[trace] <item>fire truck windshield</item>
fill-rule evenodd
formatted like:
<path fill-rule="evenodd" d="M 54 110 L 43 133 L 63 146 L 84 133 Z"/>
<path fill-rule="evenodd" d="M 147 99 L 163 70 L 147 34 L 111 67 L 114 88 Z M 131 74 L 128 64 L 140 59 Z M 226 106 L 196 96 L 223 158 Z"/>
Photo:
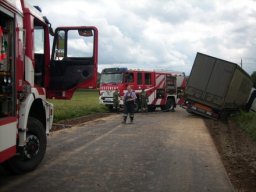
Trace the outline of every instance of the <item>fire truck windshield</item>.
<path fill-rule="evenodd" d="M 100 83 L 103 84 L 111 84 L 111 83 L 115 84 L 122 83 L 123 81 L 123 73 L 109 73 L 107 74 L 102 74 L 101 77 Z"/>

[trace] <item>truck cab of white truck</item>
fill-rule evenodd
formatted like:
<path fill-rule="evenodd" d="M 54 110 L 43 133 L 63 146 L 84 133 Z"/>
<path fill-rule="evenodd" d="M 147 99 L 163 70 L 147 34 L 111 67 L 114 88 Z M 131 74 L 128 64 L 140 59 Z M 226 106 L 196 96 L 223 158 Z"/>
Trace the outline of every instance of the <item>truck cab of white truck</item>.
<path fill-rule="evenodd" d="M 252 88 L 251 93 L 249 97 L 246 105 L 246 109 L 247 111 L 251 111 L 256 112 L 256 89 L 254 88 Z"/>
<path fill-rule="evenodd" d="M 98 37 L 97 27 L 91 26 L 62 27 L 55 29 L 52 53 L 50 55 L 50 34 L 54 35 L 50 23 L 46 17 L 42 15 L 40 8 L 31 7 L 25 0 L 0 0 L 0 67 L 0 164 L 4 165 L 14 172 L 21 173 L 33 170 L 37 167 L 43 158 L 46 150 L 46 136 L 49 132 L 51 128 L 53 120 L 53 105 L 46 100 L 47 98 L 66 99 L 70 99 L 76 88 L 95 88 L 97 80 Z M 90 45 L 91 49 L 87 50 L 82 49 L 75 50 L 77 40 L 85 45 Z"/>

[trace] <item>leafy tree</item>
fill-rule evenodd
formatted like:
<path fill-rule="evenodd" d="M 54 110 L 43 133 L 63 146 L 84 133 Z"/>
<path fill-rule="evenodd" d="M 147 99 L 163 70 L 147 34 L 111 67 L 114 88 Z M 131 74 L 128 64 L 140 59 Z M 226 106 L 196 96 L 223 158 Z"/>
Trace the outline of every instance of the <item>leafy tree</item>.
<path fill-rule="evenodd" d="M 256 87 L 256 71 L 254 71 L 251 75 L 251 76 L 253 83 L 255 89 Z"/>

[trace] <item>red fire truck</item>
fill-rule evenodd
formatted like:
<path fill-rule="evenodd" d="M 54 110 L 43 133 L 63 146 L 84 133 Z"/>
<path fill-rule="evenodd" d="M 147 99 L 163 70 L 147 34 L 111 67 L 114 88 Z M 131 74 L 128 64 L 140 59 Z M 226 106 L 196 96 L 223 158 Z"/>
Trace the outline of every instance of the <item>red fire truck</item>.
<path fill-rule="evenodd" d="M 146 92 L 148 97 L 148 109 L 153 112 L 157 107 L 161 107 L 162 110 L 166 111 L 175 107 L 179 102 L 181 94 L 185 88 L 186 84 L 185 74 L 183 73 L 147 71 L 139 70 L 129 70 L 126 68 L 107 68 L 102 71 L 100 83 L 100 98 L 99 96 L 100 103 L 106 105 L 111 110 L 113 107 L 113 92 L 118 89 L 120 96 L 120 105 L 123 106 L 122 96 L 123 96 L 128 85 L 132 86 L 133 89 L 137 95 L 136 107 L 136 111 L 140 108 L 139 103 L 139 94 L 143 88 Z"/>
<path fill-rule="evenodd" d="M 98 33 L 96 28 L 92 26 L 66 27 L 59 27 L 53 32 L 51 25 L 47 18 L 43 16 L 39 7 L 33 7 L 27 4 L 25 0 L 0 0 L 0 47 L 1 51 L 0 62 L 0 164 L 4 165 L 16 173 L 20 173 L 30 171 L 36 168 L 43 158 L 46 150 L 46 136 L 49 132 L 51 128 L 53 120 L 53 105 L 46 100 L 46 98 L 66 99 L 70 99 L 75 89 L 79 87 L 86 88 L 95 88 L 97 81 L 97 64 L 98 42 Z M 54 39 L 52 49 L 52 53 L 50 56 L 50 41 L 49 34 L 54 34 Z M 81 49 L 77 44 L 81 44 L 92 49 Z"/>

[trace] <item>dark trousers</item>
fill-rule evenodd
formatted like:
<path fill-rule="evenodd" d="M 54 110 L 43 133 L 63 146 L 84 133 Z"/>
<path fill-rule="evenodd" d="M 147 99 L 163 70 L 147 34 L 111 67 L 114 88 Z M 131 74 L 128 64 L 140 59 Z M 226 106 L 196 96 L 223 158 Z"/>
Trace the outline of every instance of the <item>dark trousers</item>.
<path fill-rule="evenodd" d="M 131 122 L 133 120 L 134 116 L 134 101 L 127 101 L 129 102 L 125 102 L 124 108 L 124 112 L 123 117 L 124 115 L 124 121 L 126 121 L 128 114 L 130 116 Z"/>
<path fill-rule="evenodd" d="M 114 100 L 113 103 L 113 107 L 116 112 L 120 111 L 119 110 L 119 101 Z"/>

